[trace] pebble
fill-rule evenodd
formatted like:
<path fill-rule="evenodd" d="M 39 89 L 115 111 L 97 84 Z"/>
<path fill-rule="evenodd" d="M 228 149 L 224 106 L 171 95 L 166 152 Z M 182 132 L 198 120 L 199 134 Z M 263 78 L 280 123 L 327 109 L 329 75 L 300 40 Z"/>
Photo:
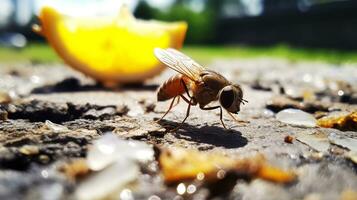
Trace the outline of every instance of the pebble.
<path fill-rule="evenodd" d="M 281 122 L 292 125 L 306 127 L 315 127 L 316 125 L 317 120 L 314 117 L 314 116 L 308 113 L 301 110 L 288 108 L 290 109 L 287 109 L 283 110 L 276 114 L 276 118 Z"/>
<path fill-rule="evenodd" d="M 12 99 L 10 95 L 6 92 L 0 91 L 0 102 L 1 104 L 5 103 L 3 104 L 9 103 L 13 100 Z"/>
<path fill-rule="evenodd" d="M 326 153 L 328 153 L 328 150 L 330 146 L 330 144 L 327 137 L 324 133 L 318 132 L 300 132 L 299 134 L 298 132 L 296 139 L 301 142 L 309 146 L 313 149 L 319 152 Z"/>
<path fill-rule="evenodd" d="M 134 161 L 144 162 L 149 161 L 154 159 L 154 152 L 152 146 L 149 145 L 143 142 L 133 141 L 124 140 L 111 133 L 108 133 L 99 139 L 93 142 L 93 145 L 88 152 L 87 157 L 87 161 L 89 168 L 96 171 L 102 169 L 119 159 L 126 158 L 127 162 Z"/>
<path fill-rule="evenodd" d="M 124 158 L 119 160 L 102 170 L 94 174 L 83 181 L 79 185 L 75 193 L 75 199 L 81 200 L 102 199 L 106 198 L 110 199 L 111 194 L 121 189 L 130 182 L 135 180 L 139 175 L 139 168 L 137 164 L 133 162 L 127 162 Z"/>
<path fill-rule="evenodd" d="M 352 151 L 357 152 L 357 139 L 350 138 L 345 136 L 339 135 L 335 133 L 331 133 L 328 137 L 331 143 L 338 145 L 351 150 Z"/>
<path fill-rule="evenodd" d="M 116 159 L 116 136 L 112 134 L 107 134 L 105 135 L 99 139 L 93 142 L 93 146 L 89 149 L 87 156 L 87 162 L 90 169 L 95 170 L 100 170 L 104 168 Z"/>
<path fill-rule="evenodd" d="M 45 126 L 49 129 L 55 132 L 56 133 L 66 132 L 70 130 L 66 127 L 62 125 L 54 123 L 49 120 L 46 120 L 45 122 Z"/>
<path fill-rule="evenodd" d="M 39 153 L 39 148 L 37 146 L 31 145 L 26 145 L 22 146 L 19 150 L 19 152 L 25 155 L 35 155 Z"/>
<path fill-rule="evenodd" d="M 137 179 L 140 173 L 139 166 L 139 162 L 146 162 L 154 159 L 154 152 L 152 146 L 142 142 L 126 140 L 121 139 L 117 136 L 110 132 L 111 133 L 107 133 L 97 140 L 94 141 L 87 154 L 86 162 L 89 168 L 95 172 L 89 177 L 80 183 L 75 193 L 76 199 L 83 200 L 97 199 L 110 198 L 122 189 L 129 183 Z"/>
<path fill-rule="evenodd" d="M 48 164 L 50 160 L 49 156 L 43 154 L 39 156 L 40 161 L 44 164 Z"/>
<path fill-rule="evenodd" d="M 7 120 L 8 118 L 8 112 L 0 109 L 0 120 L 3 121 Z"/>
<path fill-rule="evenodd" d="M 349 151 L 351 152 L 349 152 L 346 154 L 347 158 L 348 158 L 353 162 L 356 164 L 357 164 L 357 152 Z"/>

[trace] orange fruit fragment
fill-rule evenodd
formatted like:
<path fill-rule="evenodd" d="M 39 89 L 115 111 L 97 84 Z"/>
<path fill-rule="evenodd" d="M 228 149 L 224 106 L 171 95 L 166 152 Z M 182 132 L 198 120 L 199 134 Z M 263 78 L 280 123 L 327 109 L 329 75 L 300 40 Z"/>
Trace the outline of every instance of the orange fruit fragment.
<path fill-rule="evenodd" d="M 55 8 L 45 7 L 41 10 L 39 17 L 41 25 L 34 27 L 34 31 L 44 36 L 58 54 L 68 65 L 105 84 L 111 84 L 141 82 L 161 72 L 165 68 L 154 56 L 153 51 L 155 47 L 166 48 L 181 48 L 183 43 L 187 28 L 187 22 L 164 22 L 151 20 L 149 21 L 139 20 L 134 17 L 125 6 L 122 6 L 118 16 L 72 17 L 59 13 Z"/>

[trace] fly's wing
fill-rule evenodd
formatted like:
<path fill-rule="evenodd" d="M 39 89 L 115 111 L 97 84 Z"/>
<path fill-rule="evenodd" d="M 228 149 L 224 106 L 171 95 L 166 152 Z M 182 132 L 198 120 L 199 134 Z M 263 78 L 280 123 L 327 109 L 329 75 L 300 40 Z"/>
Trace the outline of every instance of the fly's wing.
<path fill-rule="evenodd" d="M 159 60 L 170 68 L 181 74 L 185 75 L 193 81 L 198 81 L 200 77 L 199 76 L 200 74 L 205 68 L 197 63 L 189 57 L 182 53 L 176 50 L 171 48 L 167 49 L 155 48 L 154 53 L 155 55 Z"/>

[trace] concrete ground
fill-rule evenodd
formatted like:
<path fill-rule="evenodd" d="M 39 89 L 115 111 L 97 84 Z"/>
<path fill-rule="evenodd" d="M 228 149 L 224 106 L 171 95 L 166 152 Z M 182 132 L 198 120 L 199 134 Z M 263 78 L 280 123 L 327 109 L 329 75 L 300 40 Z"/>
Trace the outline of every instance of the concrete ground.
<path fill-rule="evenodd" d="M 357 197 L 357 167 L 353 156 L 349 156 L 354 147 L 337 144 L 327 139 L 333 135 L 342 136 L 352 144 L 357 140 L 356 124 L 347 130 L 340 130 L 332 128 L 291 126 L 276 119 L 276 112 L 286 108 L 293 107 L 308 111 L 317 118 L 336 112 L 346 113 L 356 111 L 357 89 L 357 70 L 356 66 L 338 66 L 322 63 L 289 62 L 284 60 L 257 59 L 253 60 L 219 60 L 211 63 L 209 67 L 220 72 L 230 80 L 242 85 L 245 99 L 250 102 L 241 106 L 241 111 L 236 117 L 248 123 L 237 123 L 224 112 L 224 121 L 228 128 L 224 129 L 220 123 L 218 110 L 204 111 L 194 106 L 188 119 L 181 129 L 171 132 L 170 130 L 178 126 L 185 115 L 187 105 L 183 100 L 159 123 L 155 122 L 168 108 L 169 102 L 156 102 L 156 88 L 175 72 L 169 70 L 142 85 L 127 85 L 112 89 L 103 88 L 92 80 L 60 64 L 49 66 L 20 65 L 12 66 L 3 64 L 0 69 L 0 88 L 2 92 L 0 111 L 0 199 L 63 199 L 72 198 L 78 182 L 69 180 L 53 168 L 74 158 L 84 158 L 93 140 L 108 132 L 112 132 L 123 138 L 143 141 L 163 148 L 175 146 L 207 152 L 220 152 L 232 157 L 249 156 L 256 153 L 261 153 L 267 158 L 269 163 L 283 169 L 294 170 L 299 177 L 295 182 L 287 185 L 278 184 L 258 179 L 250 181 L 236 180 L 232 188 L 215 196 L 203 195 L 215 189 L 202 187 L 194 195 L 181 197 L 187 199 L 280 199 L 353 199 Z M 149 175 L 149 180 L 137 180 L 151 185 L 151 190 L 138 186 L 131 191 L 136 199 L 147 199 L 155 194 L 162 199 L 178 199 L 174 186 L 165 185 L 160 178 L 156 179 L 160 171 Z M 46 128 L 46 120 L 65 126 L 71 131 L 61 133 Z M 286 141 L 286 136 L 292 136 L 292 143 Z M 43 170 L 52 172 L 44 178 Z"/>

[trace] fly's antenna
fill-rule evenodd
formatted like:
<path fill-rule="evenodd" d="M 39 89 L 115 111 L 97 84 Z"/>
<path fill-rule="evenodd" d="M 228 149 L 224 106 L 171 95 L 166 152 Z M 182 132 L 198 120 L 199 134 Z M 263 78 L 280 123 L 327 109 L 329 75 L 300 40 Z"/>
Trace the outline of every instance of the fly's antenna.
<path fill-rule="evenodd" d="M 248 102 L 248 101 L 242 98 L 238 99 L 241 101 L 244 106 L 246 102 L 247 104 Z"/>

